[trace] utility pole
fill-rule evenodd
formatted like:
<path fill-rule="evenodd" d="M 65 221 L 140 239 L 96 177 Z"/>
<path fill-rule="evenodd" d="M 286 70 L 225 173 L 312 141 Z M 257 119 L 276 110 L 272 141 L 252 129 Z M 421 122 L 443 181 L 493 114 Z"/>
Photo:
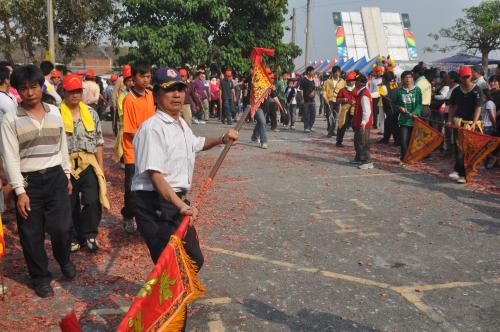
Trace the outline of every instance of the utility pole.
<path fill-rule="evenodd" d="M 292 44 L 296 45 L 296 8 L 293 8 L 292 25 Z"/>
<path fill-rule="evenodd" d="M 305 57 L 305 65 L 306 67 L 309 65 L 310 61 L 309 53 L 310 45 L 310 35 L 311 31 L 310 26 L 310 8 L 311 0 L 307 0 L 307 9 L 306 28 L 306 38 Z"/>
<path fill-rule="evenodd" d="M 51 0 L 47 0 L 47 9 L 48 31 L 48 58 L 51 62 L 55 64 L 55 44 L 54 29 L 53 8 L 53 1 Z"/>

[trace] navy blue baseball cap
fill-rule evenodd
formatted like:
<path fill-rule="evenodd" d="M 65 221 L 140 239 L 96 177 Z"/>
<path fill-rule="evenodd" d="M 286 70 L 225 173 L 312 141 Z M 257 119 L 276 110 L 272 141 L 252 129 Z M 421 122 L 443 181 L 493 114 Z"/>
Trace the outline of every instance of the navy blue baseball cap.
<path fill-rule="evenodd" d="M 155 84 L 164 89 L 169 90 L 175 87 L 186 87 L 186 85 L 181 79 L 181 77 L 178 71 L 172 68 L 163 67 L 156 70 L 154 76 L 154 80 Z"/>

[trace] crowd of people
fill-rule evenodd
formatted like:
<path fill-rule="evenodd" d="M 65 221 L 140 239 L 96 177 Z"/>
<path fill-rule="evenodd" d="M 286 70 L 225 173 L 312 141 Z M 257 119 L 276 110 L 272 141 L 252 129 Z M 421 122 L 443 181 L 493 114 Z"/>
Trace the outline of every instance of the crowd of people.
<path fill-rule="evenodd" d="M 39 297 L 53 296 L 47 256 L 44 246 L 45 233 L 49 233 L 54 255 L 65 278 L 74 279 L 76 271 L 69 254 L 86 247 L 90 251 L 100 250 L 97 237 L 103 209 L 110 206 L 106 193 L 103 131 L 101 122 L 109 116 L 116 137 L 113 158 L 124 170 L 124 202 L 121 210 L 124 232 L 131 234 L 139 230 L 155 263 L 183 217 L 189 214 L 195 222 L 198 212 L 185 198 L 191 186 L 196 152 L 238 140 L 239 134 L 230 128 L 222 137 L 205 138 L 196 136 L 191 129 L 194 123 L 201 125 L 213 118 L 229 126 L 251 105 L 252 71 L 246 76 L 235 77 L 230 69 L 213 76 L 204 70 L 161 68 L 154 70 L 147 61 L 139 61 L 122 67 L 120 73 L 111 74 L 104 87 L 102 80 L 91 70 L 64 73 L 55 69 L 52 63 L 44 61 L 38 66 L 33 65 L 15 66 L 6 62 L 0 62 L 0 120 L 1 186 L 9 185 L 14 193 L 19 237 L 34 290 Z M 500 69 L 486 80 L 481 67 L 462 66 L 459 71 L 437 72 L 420 64 L 396 77 L 393 62 L 386 66 L 377 65 L 369 76 L 354 71 L 343 73 L 340 67 L 334 66 L 326 77 L 321 77 L 309 66 L 303 74 L 281 73 L 278 78 L 271 68 L 266 68 L 266 73 L 273 85 L 269 94 L 257 110 L 254 117 L 246 119 L 254 127 L 251 140 L 268 149 L 267 126 L 273 131 L 296 130 L 297 123 L 302 122 L 304 135 L 314 132 L 316 116 L 325 116 L 327 123 L 327 138 L 335 137 L 337 148 L 343 148 L 345 134 L 351 127 L 354 132 L 355 157 L 351 162 L 361 169 L 374 168 L 370 155 L 371 129 L 377 129 L 383 134 L 378 144 L 389 144 L 391 138 L 401 149 L 401 166 L 407 150 L 416 116 L 420 118 L 445 135 L 446 139 L 440 150 L 454 155 L 456 162 L 450 177 L 465 184 L 463 154 L 457 146 L 457 128 L 464 127 L 491 135 L 499 135 Z M 186 250 L 200 269 L 203 264 L 203 258 L 194 226 L 190 226 L 186 238 Z M 486 168 L 498 166 L 499 152 L 495 151 L 487 160 Z"/>

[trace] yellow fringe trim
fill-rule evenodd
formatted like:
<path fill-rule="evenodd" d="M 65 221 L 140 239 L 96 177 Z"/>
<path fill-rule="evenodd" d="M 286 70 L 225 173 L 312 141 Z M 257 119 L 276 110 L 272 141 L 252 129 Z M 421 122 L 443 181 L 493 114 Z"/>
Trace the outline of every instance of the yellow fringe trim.
<path fill-rule="evenodd" d="M 180 255 L 185 264 L 186 272 L 189 276 L 191 292 L 182 302 L 177 310 L 173 314 L 157 331 L 160 332 L 180 332 L 184 326 L 184 321 L 187 309 L 186 306 L 205 293 L 206 289 L 197 278 L 197 274 L 199 270 L 195 263 L 186 252 L 181 240 L 177 236 L 173 235 L 169 240 L 179 249 Z"/>

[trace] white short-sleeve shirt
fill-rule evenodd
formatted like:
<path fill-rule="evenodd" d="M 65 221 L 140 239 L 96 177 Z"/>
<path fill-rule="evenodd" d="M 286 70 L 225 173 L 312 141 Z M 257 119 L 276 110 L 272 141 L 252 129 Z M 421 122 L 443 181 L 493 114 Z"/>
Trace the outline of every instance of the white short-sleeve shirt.
<path fill-rule="evenodd" d="M 190 128 L 185 121 L 181 118 L 177 121 L 169 115 L 164 112 L 157 110 L 156 114 L 143 123 L 136 134 L 133 141 L 135 153 L 135 173 L 132 183 L 132 191 L 156 191 L 149 177 L 148 171 L 156 171 L 161 172 L 169 185 L 177 192 L 189 190 L 191 186 L 195 162 L 195 154 L 203 149 L 205 138 L 195 136 Z"/>

